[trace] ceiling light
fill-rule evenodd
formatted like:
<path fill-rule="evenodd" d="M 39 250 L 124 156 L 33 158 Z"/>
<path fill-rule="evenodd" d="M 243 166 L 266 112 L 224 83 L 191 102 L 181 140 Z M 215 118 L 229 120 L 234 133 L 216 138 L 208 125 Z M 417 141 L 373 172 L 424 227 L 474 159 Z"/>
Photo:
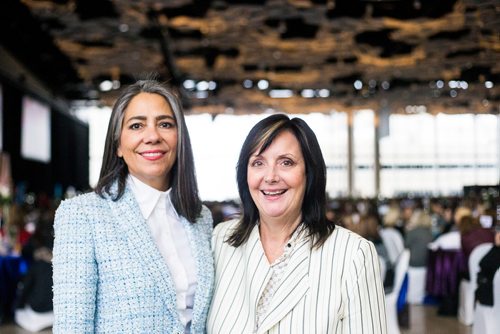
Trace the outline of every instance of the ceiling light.
<path fill-rule="evenodd" d="M 253 83 L 252 80 L 248 79 L 245 79 L 243 82 L 243 87 L 248 89 L 253 87 Z"/>
<path fill-rule="evenodd" d="M 189 80 L 185 80 L 183 83 L 184 88 L 190 90 L 195 88 L 195 81 L 193 80 L 187 79 Z"/>
<path fill-rule="evenodd" d="M 361 80 L 356 80 L 354 83 L 354 88 L 357 90 L 361 90 L 363 86 L 363 84 Z"/>
<path fill-rule="evenodd" d="M 440 80 L 439 79 L 436 83 L 436 87 L 439 89 L 440 89 L 444 87 L 444 81 Z"/>
<path fill-rule="evenodd" d="M 313 98 L 314 96 L 314 90 L 312 89 L 303 89 L 301 92 L 301 96 L 305 98 Z"/>
<path fill-rule="evenodd" d="M 390 83 L 387 81 L 383 81 L 381 85 L 384 90 L 388 90 L 390 87 Z"/>
<path fill-rule="evenodd" d="M 327 89 L 320 89 L 318 92 L 319 97 L 326 98 L 330 96 L 330 91 Z"/>
<path fill-rule="evenodd" d="M 493 82 L 491 81 L 485 81 L 485 87 L 489 89 L 493 88 L 494 86 Z"/>
<path fill-rule="evenodd" d="M 216 89 L 217 87 L 217 83 L 214 81 L 209 81 L 208 84 L 208 89 L 212 91 Z"/>
<path fill-rule="evenodd" d="M 289 98 L 293 96 L 293 91 L 289 89 L 274 89 L 269 92 L 269 96 L 272 98 Z"/>
<path fill-rule="evenodd" d="M 209 89 L 209 83 L 206 81 L 201 81 L 196 84 L 196 89 L 199 91 L 205 91 Z"/>
<path fill-rule="evenodd" d="M 206 91 L 198 91 L 195 93 L 195 97 L 199 99 L 204 99 L 208 97 L 208 92 Z"/>
<path fill-rule="evenodd" d="M 458 94 L 456 90 L 452 89 L 450 92 L 450 96 L 453 98 L 457 97 Z"/>
<path fill-rule="evenodd" d="M 258 81 L 257 85 L 260 90 L 264 90 L 268 88 L 269 86 L 269 82 L 267 80 L 263 80 L 263 79 Z"/>
<path fill-rule="evenodd" d="M 110 91 L 113 87 L 113 83 L 109 80 L 105 80 L 101 82 L 99 86 L 99 89 L 104 92 L 106 91 Z"/>
<path fill-rule="evenodd" d="M 119 31 L 125 33 L 123 32 L 127 32 L 129 30 L 129 26 L 126 24 L 120 24 L 119 27 Z"/>

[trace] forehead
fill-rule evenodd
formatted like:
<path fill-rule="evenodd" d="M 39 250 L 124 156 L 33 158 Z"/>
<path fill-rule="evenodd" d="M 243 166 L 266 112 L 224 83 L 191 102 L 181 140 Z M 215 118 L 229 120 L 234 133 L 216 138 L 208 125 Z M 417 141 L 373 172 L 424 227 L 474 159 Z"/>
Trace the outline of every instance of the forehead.
<path fill-rule="evenodd" d="M 261 150 L 263 143 L 261 143 L 258 147 L 253 153 L 253 155 L 270 153 L 277 154 L 281 154 L 292 153 L 296 155 L 302 155 L 302 150 L 299 142 L 295 135 L 292 131 L 288 130 L 283 130 L 275 136 L 271 143 L 265 150 L 261 152 Z"/>
<path fill-rule="evenodd" d="M 132 98 L 129 103 L 125 111 L 125 117 L 135 115 L 160 114 L 167 114 L 173 117 L 173 111 L 168 101 L 161 95 L 154 93 L 149 93 L 141 92 Z"/>

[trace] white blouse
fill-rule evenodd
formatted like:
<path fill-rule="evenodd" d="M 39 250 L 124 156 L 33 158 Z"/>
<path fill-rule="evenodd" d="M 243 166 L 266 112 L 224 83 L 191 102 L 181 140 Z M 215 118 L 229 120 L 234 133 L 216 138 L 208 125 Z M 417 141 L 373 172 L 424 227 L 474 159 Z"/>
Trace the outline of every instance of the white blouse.
<path fill-rule="evenodd" d="M 189 241 L 185 230 L 170 198 L 171 189 L 164 192 L 159 191 L 149 186 L 130 174 L 127 180 L 138 203 L 141 211 L 151 231 L 154 240 L 170 271 L 170 273 L 176 289 L 177 303 L 177 308 L 181 321 L 186 327 L 186 332 L 189 332 L 190 322 L 192 318 L 192 311 L 194 303 L 194 296 L 197 282 L 196 277 L 196 264 L 191 252 Z"/>
<path fill-rule="evenodd" d="M 289 260 L 290 256 L 293 252 L 298 240 L 300 240 L 300 236 L 303 229 L 301 225 L 295 230 L 290 239 L 284 246 L 284 253 L 270 265 L 271 275 L 264 289 L 257 305 L 255 330 L 253 332 L 257 332 L 258 328 L 267 314 L 268 309 L 276 290 L 281 282 L 285 273 Z"/>

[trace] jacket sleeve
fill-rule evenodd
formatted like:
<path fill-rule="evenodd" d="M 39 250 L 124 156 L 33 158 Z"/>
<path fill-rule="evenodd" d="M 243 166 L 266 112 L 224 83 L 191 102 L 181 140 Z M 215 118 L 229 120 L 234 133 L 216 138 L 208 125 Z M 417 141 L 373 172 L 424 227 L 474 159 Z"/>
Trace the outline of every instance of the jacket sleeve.
<path fill-rule="evenodd" d="M 343 323 L 343 333 L 368 333 L 387 334 L 385 303 L 385 298 L 383 286 L 381 280 L 378 257 L 373 243 L 366 240 L 362 240 L 355 256 L 348 277 L 344 282 L 346 286 L 347 295 L 347 316 Z"/>
<path fill-rule="evenodd" d="M 76 199 L 64 201 L 57 210 L 54 227 L 55 237 L 53 255 L 54 309 L 55 320 L 52 333 L 94 333 L 94 317 L 96 305 L 97 269 L 94 252 L 94 240 L 92 230 L 92 223 L 82 208 L 81 201 Z"/>

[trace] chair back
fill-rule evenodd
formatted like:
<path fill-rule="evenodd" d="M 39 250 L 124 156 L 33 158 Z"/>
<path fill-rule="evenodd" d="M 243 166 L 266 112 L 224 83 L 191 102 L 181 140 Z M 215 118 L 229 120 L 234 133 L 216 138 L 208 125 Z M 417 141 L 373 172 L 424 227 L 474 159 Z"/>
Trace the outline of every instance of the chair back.
<path fill-rule="evenodd" d="M 387 250 L 389 259 L 393 265 L 397 260 L 403 251 L 404 249 L 404 241 L 401 235 L 396 229 L 392 228 L 382 228 L 379 232 L 382 239 L 383 243 Z"/>
<path fill-rule="evenodd" d="M 404 249 L 397 260 L 395 270 L 394 282 L 394 286 L 393 291 L 394 291 L 398 294 L 401 289 L 406 273 L 408 272 L 410 256 L 410 252 L 408 249 Z"/>
<path fill-rule="evenodd" d="M 493 243 L 484 243 L 474 247 L 469 257 L 468 262 L 469 277 L 474 291 L 477 287 L 477 275 L 480 269 L 479 264 L 482 259 L 489 251 L 493 247 Z"/>

